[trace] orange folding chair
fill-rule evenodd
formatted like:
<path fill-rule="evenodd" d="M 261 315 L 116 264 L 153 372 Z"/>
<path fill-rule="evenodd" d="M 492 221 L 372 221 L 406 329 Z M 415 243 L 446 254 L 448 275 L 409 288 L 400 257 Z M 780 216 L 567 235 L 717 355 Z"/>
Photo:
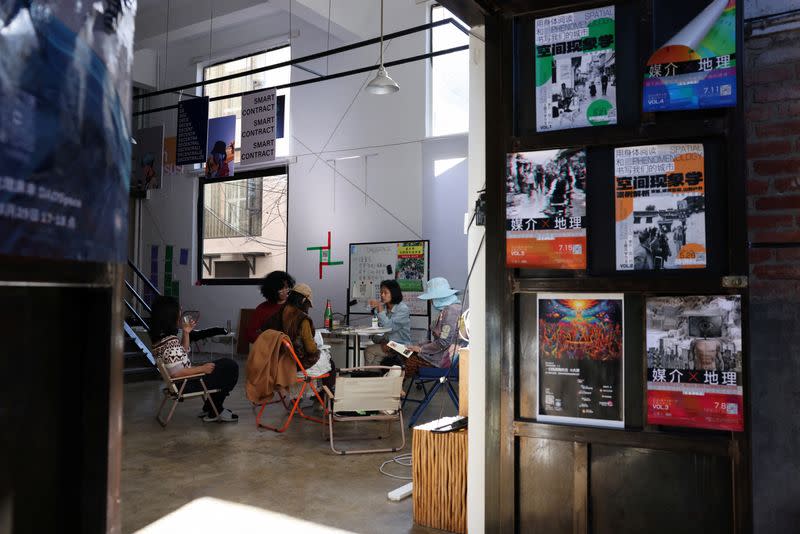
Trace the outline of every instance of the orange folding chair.
<path fill-rule="evenodd" d="M 285 348 L 294 360 L 298 369 L 298 376 L 296 382 L 302 385 L 285 421 L 281 427 L 273 427 L 261 422 L 263 412 L 268 404 L 272 404 L 278 401 L 273 401 L 262 404 L 256 418 L 257 426 L 265 428 L 281 433 L 285 432 L 296 413 L 305 419 L 322 424 L 324 424 L 324 419 L 313 417 L 303 412 L 299 405 L 305 391 L 310 387 L 323 410 L 323 417 L 327 415 L 327 409 L 322 399 L 318 390 L 314 385 L 314 381 L 329 377 L 330 373 L 314 376 L 309 375 L 297 356 L 291 343 L 287 337 L 283 336 L 281 342 Z M 287 410 L 289 409 L 285 401 L 284 395 L 279 392 L 282 401 Z"/>

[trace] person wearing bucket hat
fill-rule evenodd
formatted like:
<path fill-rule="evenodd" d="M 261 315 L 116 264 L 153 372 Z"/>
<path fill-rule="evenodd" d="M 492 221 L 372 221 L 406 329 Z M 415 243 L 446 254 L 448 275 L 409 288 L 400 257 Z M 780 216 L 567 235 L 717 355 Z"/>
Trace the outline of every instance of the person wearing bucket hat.
<path fill-rule="evenodd" d="M 450 283 L 444 277 L 436 277 L 429 280 L 426 286 L 426 291 L 417 297 L 424 300 L 430 300 L 434 309 L 438 314 L 431 328 L 432 340 L 419 346 L 410 345 L 407 347 L 415 353 L 403 362 L 390 362 L 384 359 L 383 366 L 392 363 L 404 363 L 407 377 L 416 374 L 418 369 L 422 367 L 428 367 L 449 368 L 454 353 L 459 343 L 458 330 L 458 322 L 461 312 L 461 305 L 456 295 L 458 291 L 450 287 Z"/>
<path fill-rule="evenodd" d="M 266 322 L 264 330 L 271 329 L 284 332 L 290 339 L 297 355 L 303 365 L 306 369 L 314 365 L 320 359 L 320 351 L 314 339 L 315 331 L 312 319 L 308 314 L 309 309 L 313 306 L 313 296 L 312 289 L 306 283 L 299 283 L 289 290 L 288 298 L 279 311 Z"/>
<path fill-rule="evenodd" d="M 230 175 L 230 171 L 228 163 L 226 145 L 224 141 L 217 140 L 214 145 L 207 160 L 206 167 L 206 176 L 211 178 L 226 177 Z"/>

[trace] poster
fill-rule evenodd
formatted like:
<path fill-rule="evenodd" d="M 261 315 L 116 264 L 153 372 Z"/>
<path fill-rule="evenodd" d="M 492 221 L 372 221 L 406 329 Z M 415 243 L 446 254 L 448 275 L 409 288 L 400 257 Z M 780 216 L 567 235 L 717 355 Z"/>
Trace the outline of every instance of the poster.
<path fill-rule="evenodd" d="M 608 6 L 599 8 L 559 15 L 535 20 L 535 95 L 538 132 L 593 126 L 617 124 L 615 57 L 615 6 Z"/>
<path fill-rule="evenodd" d="M 700 268 L 706 267 L 707 257 L 706 245 L 704 153 L 703 144 L 668 144 L 620 148 L 615 149 L 616 266 L 618 270 L 650 270 Z"/>
<path fill-rule="evenodd" d="M 674 0 L 658 0 L 664 10 L 677 10 L 681 13 L 691 13 L 691 9 L 702 10 L 684 26 L 674 28 L 675 34 L 648 59 L 644 75 L 643 111 L 687 110 L 707 108 L 732 107 L 736 105 L 736 0 L 706 0 L 689 2 L 686 6 L 674 6 Z M 656 24 L 661 19 L 656 16 Z"/>
<path fill-rule="evenodd" d="M 429 241 L 410 241 L 408 242 L 395 242 L 351 244 L 349 257 L 350 267 L 349 277 L 350 283 L 350 299 L 357 301 L 350 306 L 350 313 L 370 313 L 371 307 L 367 304 L 370 299 L 379 299 L 381 281 L 389 279 L 397 280 L 403 294 L 403 302 L 407 304 L 412 315 L 427 315 L 428 311 L 427 301 L 423 301 L 417 298 L 424 290 L 425 283 L 428 279 Z"/>
<path fill-rule="evenodd" d="M 624 428 L 624 372 L 623 319 L 624 303 L 622 294 L 550 294 L 542 293 L 537 295 L 538 400 L 537 421 L 617 428 Z"/>
<path fill-rule="evenodd" d="M 14 1 L 0 3 L 0 158 L 0 255 L 102 262 L 124 262 L 127 255 L 127 225 L 131 169 L 130 114 L 135 2 L 71 2 Z"/>
<path fill-rule="evenodd" d="M 208 120 L 207 157 L 205 165 L 205 177 L 210 178 L 232 177 L 234 174 L 235 139 L 236 127 L 236 115 L 220 117 Z"/>
<path fill-rule="evenodd" d="M 172 136 L 164 138 L 163 165 L 163 176 L 172 176 L 183 172 L 183 167 L 176 164 L 176 150 L 177 140 L 176 136 Z"/>
<path fill-rule="evenodd" d="M 744 430 L 741 311 L 741 298 L 735 296 L 696 296 L 651 298 L 647 300 L 647 422 L 651 424 L 737 431 Z"/>
<path fill-rule="evenodd" d="M 205 162 L 208 122 L 208 113 L 209 101 L 208 97 L 197 97 L 178 102 L 178 108 L 176 152 L 176 165 L 184 165 Z"/>
<path fill-rule="evenodd" d="M 536 269 L 572 269 L 581 270 L 586 268 L 586 149 L 560 149 L 553 150 L 507 154 L 506 177 L 506 206 L 507 266 Z"/>
<path fill-rule="evenodd" d="M 132 193 L 142 193 L 150 189 L 160 189 L 163 172 L 164 132 L 163 124 L 138 130 L 134 135 L 136 142 L 132 147 L 131 189 Z"/>
<path fill-rule="evenodd" d="M 277 104 L 276 90 L 273 88 L 242 96 L 241 125 L 241 152 L 240 163 L 249 164 L 267 162 L 275 159 L 277 124 L 276 120 Z"/>

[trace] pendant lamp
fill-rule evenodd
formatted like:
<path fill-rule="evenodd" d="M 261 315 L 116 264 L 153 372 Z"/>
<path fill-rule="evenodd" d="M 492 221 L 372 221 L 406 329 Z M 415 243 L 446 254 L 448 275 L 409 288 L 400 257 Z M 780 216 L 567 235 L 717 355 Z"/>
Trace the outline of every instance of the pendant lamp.
<path fill-rule="evenodd" d="M 387 73 L 383 63 L 383 7 L 384 5 L 383 0 L 381 0 L 380 29 L 380 65 L 376 77 L 371 80 L 367 85 L 365 89 L 367 92 L 378 95 L 389 94 L 399 91 L 399 86 Z"/>

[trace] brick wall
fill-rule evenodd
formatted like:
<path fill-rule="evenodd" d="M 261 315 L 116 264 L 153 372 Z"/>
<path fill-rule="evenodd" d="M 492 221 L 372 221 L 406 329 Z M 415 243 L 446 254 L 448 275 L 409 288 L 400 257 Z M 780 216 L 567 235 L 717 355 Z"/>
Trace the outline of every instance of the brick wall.
<path fill-rule="evenodd" d="M 749 391 L 752 462 L 753 528 L 756 533 L 796 533 L 800 522 L 800 456 L 800 326 L 800 247 L 775 246 L 766 248 L 751 248 L 749 254 L 750 267 L 749 346 Z M 798 28 L 767 35 L 746 37 L 744 54 L 745 114 L 747 150 L 747 174 L 748 232 L 751 243 L 800 244 L 800 25 Z"/>

